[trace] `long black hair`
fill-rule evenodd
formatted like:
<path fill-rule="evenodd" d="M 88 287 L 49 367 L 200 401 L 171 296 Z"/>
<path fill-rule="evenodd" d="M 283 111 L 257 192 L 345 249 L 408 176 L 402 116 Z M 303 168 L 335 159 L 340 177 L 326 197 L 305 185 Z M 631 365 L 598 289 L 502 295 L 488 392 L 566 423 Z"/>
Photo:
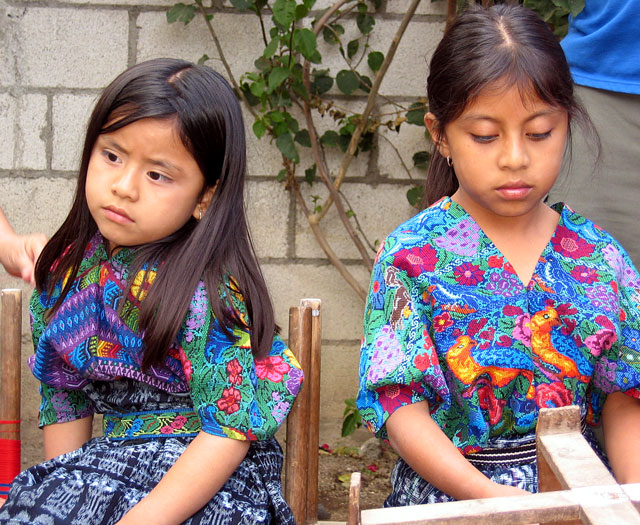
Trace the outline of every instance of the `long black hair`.
<path fill-rule="evenodd" d="M 268 354 L 276 328 L 272 304 L 251 242 L 245 214 L 243 193 L 246 174 L 246 145 L 242 113 L 234 93 L 225 79 L 210 68 L 175 59 L 162 58 L 147 61 L 128 68 L 105 88 L 94 109 L 88 123 L 74 201 L 65 221 L 43 250 L 36 267 L 37 289 L 53 293 L 56 285 L 69 270 L 76 276 L 87 243 L 98 229 L 90 213 L 85 196 L 87 172 L 93 148 L 99 135 L 113 132 L 143 118 L 172 119 L 185 147 L 193 156 L 205 179 L 203 192 L 216 186 L 211 202 L 200 221 L 190 218 L 182 228 L 163 239 L 135 248 L 135 258 L 129 275 L 134 276 L 142 269 L 157 266 L 157 276 L 140 308 L 139 328 L 145 344 L 143 368 L 162 362 L 177 335 L 199 281 L 204 277 L 210 303 L 216 317 L 227 334 L 242 322 L 232 306 L 232 293 L 227 284 L 230 277 L 245 299 L 251 332 L 251 347 L 255 357 Z M 71 286 L 73 279 L 68 279 L 51 312 L 60 306 Z"/>
<path fill-rule="evenodd" d="M 568 64 L 559 42 L 543 21 L 532 11 L 521 6 L 501 4 L 486 8 L 473 4 L 459 15 L 446 32 L 432 56 L 427 83 L 428 109 L 437 119 L 437 135 L 442 136 L 446 125 L 458 118 L 479 93 L 494 82 L 517 86 L 523 98 L 534 95 L 546 103 L 566 110 L 571 123 L 578 122 L 592 138 L 599 152 L 600 144 L 595 129 L 586 112 L 574 96 L 573 82 Z M 438 151 L 436 138 L 425 185 L 423 206 L 429 205 L 446 195 L 453 195 L 459 186 L 454 171 Z"/>

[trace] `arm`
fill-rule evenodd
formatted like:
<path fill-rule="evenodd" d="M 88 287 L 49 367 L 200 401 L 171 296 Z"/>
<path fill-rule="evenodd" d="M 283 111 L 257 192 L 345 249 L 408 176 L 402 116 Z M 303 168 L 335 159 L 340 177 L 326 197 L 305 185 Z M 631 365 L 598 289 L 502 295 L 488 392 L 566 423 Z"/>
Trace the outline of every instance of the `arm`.
<path fill-rule="evenodd" d="M 396 451 L 419 475 L 447 494 L 458 500 L 530 494 L 526 491 L 513 487 L 501 485 L 491 481 L 472 465 L 459 451 L 431 418 L 427 401 L 422 401 L 417 403 L 401 407 L 391 414 L 386 423 L 387 432 L 391 444 Z M 420 436 L 419 440 L 414 438 Z"/>
<path fill-rule="evenodd" d="M 245 457 L 249 447 L 249 442 L 231 439 L 200 432 L 153 490 L 121 519 L 117 525 L 133 525 L 143 523 L 152 523 L 156 525 L 181 524 L 210 501 L 213 496 L 217 493 Z"/>
<path fill-rule="evenodd" d="M 41 251 L 47 241 L 47 237 L 43 234 L 39 233 L 28 235 L 17 235 L 12 228 L 1 210 L 0 211 L 0 262 L 10 274 L 21 278 L 29 283 L 34 284 L 34 266 Z"/>
<path fill-rule="evenodd" d="M 635 483 L 640 482 L 640 400 L 634 398 L 621 392 L 615 392 L 608 395 L 602 410 L 602 419 L 605 447 L 612 468 L 618 483 Z"/>
<path fill-rule="evenodd" d="M 79 448 L 91 438 L 92 432 L 93 415 L 72 421 L 47 425 L 43 426 L 44 438 L 45 459 L 48 460 L 59 455 L 70 452 Z"/>

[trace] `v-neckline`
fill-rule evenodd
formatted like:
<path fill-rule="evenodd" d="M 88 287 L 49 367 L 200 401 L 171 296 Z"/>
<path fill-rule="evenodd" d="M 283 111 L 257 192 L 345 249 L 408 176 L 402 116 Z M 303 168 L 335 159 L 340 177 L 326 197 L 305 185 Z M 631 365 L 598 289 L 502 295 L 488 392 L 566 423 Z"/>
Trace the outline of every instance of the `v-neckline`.
<path fill-rule="evenodd" d="M 538 256 L 529 282 L 525 285 L 512 264 L 494 242 L 477 222 L 471 214 L 469 214 L 463 206 L 456 202 L 449 196 L 446 196 L 444 204 L 449 204 L 449 208 L 454 207 L 464 215 L 459 218 L 464 217 L 476 226 L 479 234 L 486 240 L 496 253 L 499 256 L 504 260 L 504 268 L 508 265 L 522 287 L 527 292 L 536 282 L 535 278 L 538 273 L 538 268 L 541 263 L 541 261 L 550 249 L 553 250 L 552 241 L 557 234 L 559 228 L 563 226 L 564 222 L 564 215 L 565 207 L 563 203 L 559 202 L 549 207 L 559 214 L 558 221 L 547 242 Z"/>

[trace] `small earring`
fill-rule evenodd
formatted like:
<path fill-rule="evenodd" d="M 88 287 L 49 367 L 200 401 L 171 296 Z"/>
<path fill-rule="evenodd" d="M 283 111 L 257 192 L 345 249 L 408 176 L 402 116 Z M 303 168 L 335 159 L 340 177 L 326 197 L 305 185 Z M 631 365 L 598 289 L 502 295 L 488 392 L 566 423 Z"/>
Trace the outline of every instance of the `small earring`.
<path fill-rule="evenodd" d="M 201 221 L 202 219 L 202 208 L 199 207 L 199 219 L 197 220 Z"/>
<path fill-rule="evenodd" d="M 447 165 L 450 167 L 454 166 L 453 165 L 452 157 L 448 156 L 446 158 Z"/>

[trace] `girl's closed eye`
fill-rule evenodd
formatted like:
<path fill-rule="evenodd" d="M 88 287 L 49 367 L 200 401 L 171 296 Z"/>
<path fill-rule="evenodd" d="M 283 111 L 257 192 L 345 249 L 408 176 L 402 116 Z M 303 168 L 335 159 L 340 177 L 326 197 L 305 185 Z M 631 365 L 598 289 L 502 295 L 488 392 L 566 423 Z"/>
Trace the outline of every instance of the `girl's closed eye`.
<path fill-rule="evenodd" d="M 474 141 L 481 144 L 486 144 L 491 142 L 497 138 L 497 135 L 477 135 L 472 133 L 471 135 Z"/>
<path fill-rule="evenodd" d="M 528 134 L 529 138 L 535 141 L 538 141 L 548 139 L 551 135 L 552 130 L 550 128 L 550 130 L 540 133 L 530 133 Z"/>

